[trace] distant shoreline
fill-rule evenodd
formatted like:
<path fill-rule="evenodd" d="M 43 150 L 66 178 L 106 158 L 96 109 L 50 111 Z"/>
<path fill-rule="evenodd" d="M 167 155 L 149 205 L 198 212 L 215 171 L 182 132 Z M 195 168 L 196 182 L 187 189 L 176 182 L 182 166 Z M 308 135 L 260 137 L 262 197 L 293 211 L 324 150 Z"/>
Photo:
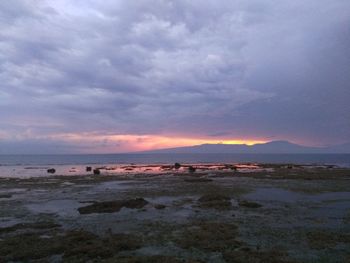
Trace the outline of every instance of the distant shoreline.
<path fill-rule="evenodd" d="M 277 170 L 296 171 L 294 172 L 306 171 L 312 169 L 317 169 L 322 172 L 327 172 L 344 170 L 349 171 L 350 166 L 344 166 L 332 164 L 308 164 L 284 163 L 266 163 L 244 162 L 217 162 L 215 163 L 173 163 L 151 164 L 139 164 L 135 163 L 127 164 L 82 164 L 74 165 L 70 164 L 46 165 L 16 165 L 0 166 L 0 178 L 16 178 L 20 179 L 31 178 L 41 178 L 63 176 L 74 176 L 72 177 L 87 176 L 89 177 L 94 175 L 101 176 L 117 176 L 126 177 L 141 176 L 176 175 L 191 174 L 196 176 L 200 176 L 214 173 L 218 173 L 222 175 L 235 176 L 248 173 L 252 173 L 257 174 L 263 172 L 268 173 Z M 97 169 L 97 174 L 94 173 Z"/>
<path fill-rule="evenodd" d="M 233 154 L 227 153 L 215 154 L 209 153 L 187 154 L 143 154 L 139 153 L 135 154 L 127 153 L 129 154 L 71 154 L 49 155 L 0 155 L 0 167 L 11 166 L 34 166 L 57 165 L 85 165 L 128 164 L 134 163 L 137 164 L 172 164 L 176 162 L 185 163 L 245 163 L 249 162 L 258 163 L 284 163 L 307 164 L 333 164 L 341 166 L 350 167 L 350 154 Z"/>

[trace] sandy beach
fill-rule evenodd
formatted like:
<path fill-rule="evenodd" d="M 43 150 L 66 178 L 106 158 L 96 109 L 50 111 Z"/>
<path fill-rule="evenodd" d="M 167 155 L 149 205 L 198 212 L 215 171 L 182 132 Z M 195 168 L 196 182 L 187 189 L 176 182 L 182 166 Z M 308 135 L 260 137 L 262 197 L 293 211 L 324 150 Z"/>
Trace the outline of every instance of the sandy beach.
<path fill-rule="evenodd" d="M 26 172 L 25 176 L 8 176 L 2 171 L 0 182 L 0 262 L 219 262 L 348 262 L 350 258 L 350 169 L 328 166 L 295 165 L 291 164 L 195 164 L 183 166 L 177 170 L 172 164 L 156 165 L 131 165 L 108 165 L 99 167 L 100 175 L 94 175 L 83 166 L 60 167 L 53 175 L 46 173 L 46 167 L 29 167 L 15 168 Z M 196 168 L 195 172 L 188 172 L 190 166 Z"/>

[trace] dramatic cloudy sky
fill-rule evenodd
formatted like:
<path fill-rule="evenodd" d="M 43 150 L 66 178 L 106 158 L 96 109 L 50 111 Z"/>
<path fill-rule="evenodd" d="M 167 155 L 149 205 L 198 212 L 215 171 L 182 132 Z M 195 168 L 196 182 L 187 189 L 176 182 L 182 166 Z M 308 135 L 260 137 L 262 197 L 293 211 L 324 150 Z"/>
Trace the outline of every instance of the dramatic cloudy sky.
<path fill-rule="evenodd" d="M 284 139 L 308 145 L 327 145 L 350 142 L 350 0 L 344 0 L 205 0 L 45 0 L 0 0 L 0 153 L 93 152 L 120 152 L 208 142 L 252 142 Z"/>

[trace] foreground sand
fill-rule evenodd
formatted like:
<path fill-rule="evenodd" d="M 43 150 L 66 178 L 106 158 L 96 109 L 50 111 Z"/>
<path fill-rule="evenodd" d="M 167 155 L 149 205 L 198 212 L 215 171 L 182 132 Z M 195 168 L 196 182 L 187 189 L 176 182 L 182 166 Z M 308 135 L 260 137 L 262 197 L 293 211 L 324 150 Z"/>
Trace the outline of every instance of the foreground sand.
<path fill-rule="evenodd" d="M 192 174 L 185 169 L 176 170 L 171 166 L 164 166 L 155 172 L 149 168 L 132 173 L 110 174 L 111 168 L 103 167 L 100 175 L 53 176 L 22 179 L 0 178 L 0 262 L 18 261 L 29 262 L 227 262 L 350 262 L 350 170 L 334 167 L 263 164 L 256 166 L 238 166 L 237 170 L 229 165 L 217 165 L 202 167 Z M 131 166 L 128 170 L 139 169 Z"/>

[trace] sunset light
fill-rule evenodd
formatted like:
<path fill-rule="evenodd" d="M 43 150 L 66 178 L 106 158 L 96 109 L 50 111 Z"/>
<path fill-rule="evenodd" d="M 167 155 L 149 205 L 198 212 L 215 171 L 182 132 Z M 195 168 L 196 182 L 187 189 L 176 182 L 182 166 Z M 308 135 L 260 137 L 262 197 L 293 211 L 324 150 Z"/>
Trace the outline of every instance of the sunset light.
<path fill-rule="evenodd" d="M 250 139 L 232 139 L 224 138 L 220 139 L 206 138 L 195 138 L 176 136 L 152 135 L 100 135 L 93 133 L 84 133 L 80 134 L 59 134 L 50 136 L 49 139 L 82 145 L 89 145 L 94 146 L 97 152 L 109 152 L 107 153 L 121 152 L 142 151 L 160 149 L 206 144 L 241 144 L 252 145 L 266 142 L 266 140 Z"/>

